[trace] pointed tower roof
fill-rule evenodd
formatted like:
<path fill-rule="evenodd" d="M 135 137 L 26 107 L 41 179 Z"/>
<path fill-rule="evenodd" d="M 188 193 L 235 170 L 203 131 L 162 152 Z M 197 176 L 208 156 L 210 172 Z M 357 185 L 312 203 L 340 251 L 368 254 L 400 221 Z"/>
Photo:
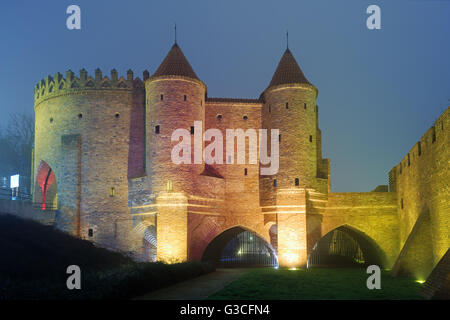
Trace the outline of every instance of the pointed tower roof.
<path fill-rule="evenodd" d="M 287 48 L 282 57 L 273 76 L 269 86 L 270 87 L 283 84 L 300 83 L 307 84 L 311 85 L 311 83 L 307 80 L 294 57 L 289 49 Z"/>
<path fill-rule="evenodd" d="M 171 75 L 188 77 L 199 80 L 196 74 L 187 60 L 179 46 L 175 43 L 153 75 L 153 77 L 158 76 Z"/>

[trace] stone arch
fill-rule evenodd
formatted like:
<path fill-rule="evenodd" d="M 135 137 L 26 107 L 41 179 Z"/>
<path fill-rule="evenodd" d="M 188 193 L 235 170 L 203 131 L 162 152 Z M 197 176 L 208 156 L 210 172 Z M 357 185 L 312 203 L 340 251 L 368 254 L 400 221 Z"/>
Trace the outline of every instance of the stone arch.
<path fill-rule="evenodd" d="M 265 230 L 266 234 L 268 234 L 269 241 L 271 245 L 275 252 L 277 252 L 278 244 L 278 226 L 276 222 L 274 221 L 270 221 L 265 224 Z"/>
<path fill-rule="evenodd" d="M 144 233 L 142 250 L 143 260 L 146 261 L 156 262 L 157 254 L 156 250 L 157 246 L 157 239 L 156 226 L 152 225 L 148 227 L 147 228 Z"/>
<path fill-rule="evenodd" d="M 264 226 L 264 228 L 266 232 L 270 232 L 270 230 L 275 224 L 276 226 L 276 221 L 268 221 L 270 222 L 266 222 Z"/>
<path fill-rule="evenodd" d="M 132 233 L 135 240 L 136 246 L 136 258 L 141 261 L 147 261 L 155 262 L 156 260 L 157 237 L 156 226 L 154 221 L 149 220 L 144 220 L 140 222 L 133 228 Z"/>
<path fill-rule="evenodd" d="M 34 203 L 39 206 L 42 210 L 56 210 L 58 207 L 58 186 L 56 176 L 54 171 L 47 162 L 42 160 L 40 163 L 36 172 L 35 188 L 34 193 Z"/>
<path fill-rule="evenodd" d="M 155 222 L 151 220 L 141 220 L 133 229 L 133 233 L 137 236 L 141 238 L 143 237 L 146 229 L 151 226 L 155 227 Z"/>
<path fill-rule="evenodd" d="M 208 244 L 202 255 L 202 261 L 207 261 L 218 264 L 222 256 L 225 249 L 229 246 L 233 246 L 233 242 L 237 242 L 238 237 L 241 237 L 242 242 L 249 239 L 245 237 L 250 236 L 251 244 L 244 247 L 243 255 L 248 255 L 245 257 L 237 257 L 234 261 L 236 265 L 278 265 L 277 255 L 276 252 L 272 246 L 263 236 L 251 229 L 238 225 L 229 228 L 216 235 Z M 234 264 L 230 262 L 229 266 L 234 266 Z M 237 252 L 240 254 L 241 250 Z"/>
<path fill-rule="evenodd" d="M 382 268 L 386 267 L 388 263 L 387 258 L 385 253 L 372 237 L 360 230 L 348 224 L 342 224 L 325 233 L 314 245 L 312 250 L 308 255 L 308 267 L 314 264 L 314 257 L 323 254 L 323 248 L 327 249 L 330 243 L 324 243 L 324 241 L 330 242 L 331 237 L 335 231 L 342 233 L 342 235 L 352 243 L 357 244 L 354 248 L 355 252 L 359 249 L 365 262 L 360 264 L 365 266 L 370 265 L 377 265 Z M 344 251 L 348 251 L 348 249 L 344 249 Z"/>
<path fill-rule="evenodd" d="M 240 217 L 231 217 L 229 218 L 222 215 L 202 215 L 192 214 L 188 216 L 188 259 L 193 260 L 201 261 L 205 250 L 212 240 L 223 232 L 234 227 L 240 227 L 258 234 L 258 236 L 270 243 L 270 240 L 268 231 L 265 227 L 264 221 L 262 215 L 253 217 L 249 219 L 243 219 Z"/>

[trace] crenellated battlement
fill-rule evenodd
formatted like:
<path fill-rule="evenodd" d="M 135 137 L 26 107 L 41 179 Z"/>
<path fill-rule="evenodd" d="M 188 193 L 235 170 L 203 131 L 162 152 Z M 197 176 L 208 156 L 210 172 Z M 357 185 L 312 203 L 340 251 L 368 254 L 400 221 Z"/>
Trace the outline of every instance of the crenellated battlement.
<path fill-rule="evenodd" d="M 49 98 L 72 92 L 78 92 L 86 90 L 122 90 L 127 91 L 139 88 L 144 88 L 144 81 L 149 78 L 149 73 L 146 69 L 143 73 L 143 80 L 138 77 L 134 79 L 133 70 L 128 70 L 125 77 L 121 76 L 119 77 L 117 70 L 112 69 L 110 73 L 110 77 L 104 76 L 99 68 L 96 69 L 94 76 L 90 76 L 84 68 L 80 70 L 78 78 L 71 70 L 67 70 L 65 78 L 60 72 L 56 73 L 53 77 L 49 75 L 37 84 L 34 91 L 35 105 Z"/>
<path fill-rule="evenodd" d="M 393 167 L 391 171 L 396 171 L 397 176 L 407 172 L 408 169 L 415 160 L 426 158 L 431 154 L 435 152 L 441 153 L 442 149 L 441 147 L 447 143 L 448 131 L 447 129 L 449 125 L 448 122 L 450 118 L 450 105 L 439 117 L 429 129 L 425 133 L 413 146 L 397 165 Z"/>

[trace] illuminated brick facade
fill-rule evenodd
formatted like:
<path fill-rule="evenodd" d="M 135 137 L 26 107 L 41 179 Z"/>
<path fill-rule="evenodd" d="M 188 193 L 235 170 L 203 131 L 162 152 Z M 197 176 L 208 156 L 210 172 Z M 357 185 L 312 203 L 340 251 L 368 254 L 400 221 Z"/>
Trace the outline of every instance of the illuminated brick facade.
<path fill-rule="evenodd" d="M 449 157 L 450 153 L 449 146 L 450 108 L 447 108 L 430 128 L 410 150 L 397 166 L 392 169 L 389 174 L 390 189 L 397 192 L 397 205 L 398 211 L 401 253 L 393 269 L 395 274 L 410 274 L 423 279 L 430 273 L 432 269 L 444 255 L 450 247 L 450 183 Z"/>
<path fill-rule="evenodd" d="M 131 253 L 138 259 L 152 259 L 147 250 L 156 250 L 157 259 L 165 261 L 201 260 L 208 245 L 225 231 L 237 226 L 254 232 L 276 250 L 280 266 L 297 267 L 306 265 L 308 257 L 317 241 L 340 225 L 350 228 L 378 247 L 385 266 L 393 266 L 418 215 L 409 210 L 406 215 L 400 210 L 399 193 L 409 182 L 392 178 L 391 192 L 330 193 L 330 160 L 322 158 L 321 139 L 316 101 L 318 90 L 306 79 L 291 52 L 286 50 L 269 85 L 257 99 L 210 98 L 207 94 L 207 87 L 197 76 L 176 43 L 153 75 L 145 71 L 141 80 L 128 71 L 126 78 L 119 77 L 114 69 L 109 77 L 103 77 L 99 69 L 92 78 L 82 69 L 79 78 L 69 71 L 65 78 L 60 74 L 45 79 L 35 87 L 36 136 L 34 158 L 35 183 L 34 202 L 57 206 L 56 227 L 105 247 Z M 250 148 L 246 148 L 246 164 L 228 164 L 224 153 L 223 164 L 206 165 L 201 163 L 175 165 L 171 160 L 171 151 L 178 142 L 170 141 L 173 131 L 180 128 L 189 130 L 194 141 L 199 129 L 203 134 L 207 128 L 217 128 L 226 136 L 225 129 L 279 129 L 279 171 L 271 176 L 260 175 L 259 154 L 256 164 L 248 164 Z M 448 173 L 438 165 L 427 170 L 437 173 L 432 183 L 444 185 L 429 208 L 432 222 L 433 263 L 437 262 L 450 242 L 442 235 L 448 232 L 448 203 L 438 195 L 448 193 Z M 449 135 L 439 131 L 436 137 L 443 166 L 448 162 L 448 150 L 442 147 Z M 408 207 L 423 200 L 404 195 Z M 423 155 L 424 161 L 436 161 L 432 156 Z M 201 121 L 201 127 L 193 128 L 195 121 Z M 51 169 L 53 176 L 45 183 Z M 429 200 L 436 194 L 429 190 Z M 208 145 L 201 139 L 199 143 L 204 147 Z M 276 236 L 271 235 L 269 230 L 276 230 Z M 192 143 L 192 160 L 195 160 Z"/>

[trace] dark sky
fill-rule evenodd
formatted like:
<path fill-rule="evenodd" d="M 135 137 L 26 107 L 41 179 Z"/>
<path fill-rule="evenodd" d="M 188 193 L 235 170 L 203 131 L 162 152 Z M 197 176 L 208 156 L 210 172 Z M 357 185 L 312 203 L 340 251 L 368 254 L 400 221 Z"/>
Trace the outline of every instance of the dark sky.
<path fill-rule="evenodd" d="M 332 191 L 369 191 L 379 184 L 387 184 L 387 172 L 396 165 L 450 103 L 450 1 L 413 0 L 405 1 L 324 1 L 320 0 L 302 1 L 219 1 L 213 0 L 197 1 L 72 1 L 0 1 L 0 125 L 5 125 L 10 112 L 33 112 L 33 88 L 38 81 L 46 76 L 71 69 L 77 74 L 84 67 L 93 75 L 95 68 L 100 67 L 106 75 L 114 67 L 122 76 L 129 67 L 141 78 L 144 69 L 154 72 L 173 43 L 173 23 L 177 22 L 178 42 L 199 77 L 207 84 L 209 97 L 230 97 L 257 98 L 267 85 L 286 46 L 285 33 L 289 29 L 289 46 L 306 76 L 319 89 L 318 106 L 323 139 L 323 156 L 331 159 Z M 66 9 L 71 3 L 81 6 L 82 28 L 79 32 L 66 29 Z M 382 29 L 374 31 L 366 29 L 366 9 L 371 3 L 381 6 Z"/>

